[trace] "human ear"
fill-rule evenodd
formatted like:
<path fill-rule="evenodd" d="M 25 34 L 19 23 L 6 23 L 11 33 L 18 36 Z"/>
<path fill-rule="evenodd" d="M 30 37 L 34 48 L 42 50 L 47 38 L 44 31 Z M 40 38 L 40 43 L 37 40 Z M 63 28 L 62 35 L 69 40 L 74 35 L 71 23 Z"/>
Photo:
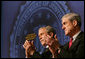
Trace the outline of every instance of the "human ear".
<path fill-rule="evenodd" d="M 73 26 L 77 26 L 77 20 L 73 20 Z"/>

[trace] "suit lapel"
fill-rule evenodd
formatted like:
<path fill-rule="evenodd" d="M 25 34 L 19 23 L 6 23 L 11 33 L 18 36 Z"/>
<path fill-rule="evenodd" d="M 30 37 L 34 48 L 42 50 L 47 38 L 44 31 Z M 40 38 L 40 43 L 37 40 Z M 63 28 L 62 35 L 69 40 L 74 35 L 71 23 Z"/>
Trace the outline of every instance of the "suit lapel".
<path fill-rule="evenodd" d="M 80 33 L 77 37 L 75 41 L 73 42 L 71 47 L 68 49 L 70 50 L 74 49 L 79 43 L 81 36 L 82 32 L 80 32 Z"/>

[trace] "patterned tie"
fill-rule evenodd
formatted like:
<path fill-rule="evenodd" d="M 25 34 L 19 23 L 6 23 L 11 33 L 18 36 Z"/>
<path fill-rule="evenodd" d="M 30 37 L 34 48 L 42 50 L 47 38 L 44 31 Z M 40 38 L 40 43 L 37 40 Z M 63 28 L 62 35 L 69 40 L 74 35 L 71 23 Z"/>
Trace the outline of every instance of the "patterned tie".
<path fill-rule="evenodd" d="M 69 47 L 70 48 L 71 47 L 73 38 L 70 38 Z"/>

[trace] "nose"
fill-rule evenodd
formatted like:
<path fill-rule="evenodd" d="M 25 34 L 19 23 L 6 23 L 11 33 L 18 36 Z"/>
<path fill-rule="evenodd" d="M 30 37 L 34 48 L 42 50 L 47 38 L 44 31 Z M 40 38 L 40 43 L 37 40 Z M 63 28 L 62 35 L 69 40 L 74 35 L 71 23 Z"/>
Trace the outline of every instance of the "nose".
<path fill-rule="evenodd" d="M 65 26 L 62 26 L 63 31 L 65 28 Z"/>

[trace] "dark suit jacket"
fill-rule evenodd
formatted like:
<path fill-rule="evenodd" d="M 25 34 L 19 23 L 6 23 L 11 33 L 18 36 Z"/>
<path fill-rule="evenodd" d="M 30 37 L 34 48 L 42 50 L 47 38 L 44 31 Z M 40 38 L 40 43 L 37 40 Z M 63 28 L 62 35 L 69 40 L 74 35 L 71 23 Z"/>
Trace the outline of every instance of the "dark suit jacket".
<path fill-rule="evenodd" d="M 44 52 L 41 54 L 41 58 L 52 58 L 52 54 L 48 48 L 46 48 Z"/>
<path fill-rule="evenodd" d="M 50 53 L 49 49 L 46 49 L 42 54 L 38 54 L 40 53 L 35 51 L 33 55 L 32 54 L 31 58 L 51 58 L 52 56 L 51 51 Z"/>
<path fill-rule="evenodd" d="M 58 57 L 63 58 L 84 58 L 84 34 L 85 33 L 81 32 L 80 33 L 77 37 L 75 41 L 73 42 L 71 47 L 69 49 L 69 41 L 65 46 L 61 47 L 61 51 L 59 55 L 58 53 Z"/>

